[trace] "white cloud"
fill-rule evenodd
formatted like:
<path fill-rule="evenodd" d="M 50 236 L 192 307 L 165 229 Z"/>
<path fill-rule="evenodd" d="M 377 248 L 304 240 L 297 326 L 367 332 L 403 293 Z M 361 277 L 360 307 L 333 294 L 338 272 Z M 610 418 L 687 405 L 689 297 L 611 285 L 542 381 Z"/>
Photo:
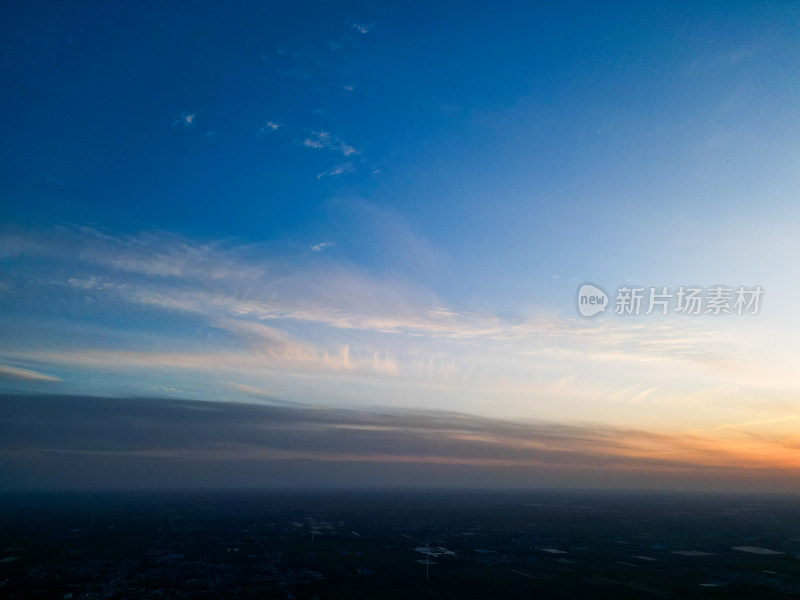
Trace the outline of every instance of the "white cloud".
<path fill-rule="evenodd" d="M 206 351 L 188 350 L 176 352 L 152 352 L 121 350 L 92 350 L 61 352 L 53 351 L 21 352 L 20 356 L 36 357 L 46 362 L 85 368 L 123 369 L 178 369 L 193 370 L 204 373 L 230 373 L 268 375 L 295 373 L 300 374 L 318 374 L 333 373 L 375 375 L 399 375 L 399 369 L 395 360 L 385 353 L 377 352 L 353 352 L 347 344 L 321 350 L 310 344 L 292 341 L 273 347 L 268 343 L 239 349 Z M 45 380 L 46 376 L 39 377 L 8 374 L 9 377 Z M 0 368 L 0 377 L 5 373 Z M 246 335 L 252 342 L 252 336 Z M 48 381 L 59 381 L 54 378 Z"/>
<path fill-rule="evenodd" d="M 353 154 L 356 154 L 357 152 L 353 147 L 343 142 L 342 141 L 339 147 L 339 151 L 345 156 L 349 156 Z"/>
<path fill-rule="evenodd" d="M 59 228 L 38 234 L 20 235 L 9 246 L 9 259 L 27 261 L 31 268 L 6 273 L 6 299 L 35 286 L 37 296 L 87 309 L 79 327 L 92 324 L 93 307 L 112 307 L 126 315 L 133 306 L 151 330 L 133 331 L 121 322 L 114 342 L 100 341 L 53 351 L 46 347 L 25 353 L 7 344 L 0 349 L 5 362 L 33 361 L 71 365 L 76 368 L 147 369 L 151 372 L 224 375 L 227 382 L 237 372 L 256 384 L 283 381 L 284 390 L 298 386 L 286 380 L 290 375 L 308 389 L 325 390 L 326 377 L 349 377 L 350 384 L 387 375 L 400 382 L 380 392 L 402 400 L 402 394 L 453 403 L 472 401 L 477 410 L 517 410 L 520 415 L 547 408 L 554 418 L 577 404 L 597 415 L 611 404 L 635 411 L 656 407 L 677 415 L 677 406 L 727 406 L 725 422 L 744 422 L 734 414 L 745 397 L 787 398 L 800 390 L 789 356 L 770 350 L 770 331 L 748 336 L 747 348 L 737 342 L 737 330 L 717 327 L 719 320 L 589 321 L 550 314 L 529 318 L 502 317 L 488 310 L 470 311 L 454 306 L 413 281 L 372 275 L 346 263 L 314 260 L 305 251 L 292 258 L 279 258 L 265 246 L 196 241 L 165 233 L 117 236 L 86 228 Z M 165 341 L 151 327 L 166 320 L 193 324 L 192 329 L 208 336 L 201 344 L 193 334 Z M 0 375 L 37 379 L 37 372 L 5 367 Z M 409 245 L 402 228 L 391 239 L 391 244 Z M 332 244 L 326 240 L 308 247 L 319 253 Z M 552 408 L 530 403 L 542 398 L 555 400 Z M 502 393 L 503 402 L 485 404 Z M 167 378 L 164 385 L 187 385 Z M 51 376 L 38 372 L 40 381 Z"/>
<path fill-rule="evenodd" d="M 60 378 L 32 370 L 12 366 L 3 364 L 0 364 L 0 378 L 6 378 L 33 381 L 47 381 L 54 382 L 61 381 Z"/>
<path fill-rule="evenodd" d="M 320 179 L 324 177 L 331 177 L 339 175 L 346 173 L 350 173 L 355 171 L 353 164 L 351 162 L 347 162 L 335 166 L 328 170 L 321 172 L 315 178 Z"/>
<path fill-rule="evenodd" d="M 330 133 L 325 131 L 320 131 L 316 132 L 312 132 L 310 136 L 303 141 L 303 146 L 310 148 L 321 149 L 330 147 L 331 142 L 330 139 Z"/>
<path fill-rule="evenodd" d="M 273 132 L 280 128 L 280 125 L 272 121 L 267 121 L 259 130 L 259 135 L 264 135 L 268 133 Z"/>
<path fill-rule="evenodd" d="M 198 113 L 182 113 L 179 119 L 173 122 L 173 127 L 179 125 L 186 127 L 191 127 L 196 119 Z"/>
<path fill-rule="evenodd" d="M 356 149 L 342 140 L 338 137 L 326 131 L 313 131 L 302 143 L 304 147 L 316 149 L 328 149 L 346 156 L 350 156 L 359 152 Z"/>

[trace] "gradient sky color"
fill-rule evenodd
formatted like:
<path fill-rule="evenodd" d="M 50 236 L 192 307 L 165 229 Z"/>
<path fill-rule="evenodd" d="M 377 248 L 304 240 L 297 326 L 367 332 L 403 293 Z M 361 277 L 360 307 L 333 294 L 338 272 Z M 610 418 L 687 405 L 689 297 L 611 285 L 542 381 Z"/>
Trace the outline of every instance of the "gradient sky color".
<path fill-rule="evenodd" d="M 271 461 L 456 465 L 465 461 L 474 469 L 530 469 L 498 480 L 534 485 L 538 467 L 552 472 L 569 440 L 582 449 L 572 478 L 549 479 L 563 485 L 596 485 L 607 473 L 630 473 L 613 481 L 624 486 L 697 486 L 703 477 L 670 476 L 677 468 L 724 469 L 725 488 L 736 488 L 736 468 L 766 472 L 764 488 L 798 491 L 800 402 L 799 353 L 800 159 L 800 5 L 792 2 L 618 3 L 470 3 L 318 2 L 77 4 L 34 2 L 5 7 L 0 24 L 0 117 L 5 141 L 0 152 L 0 388 L 10 406 L 25 396 L 35 407 L 56 395 L 90 421 L 99 409 L 90 398 L 146 398 L 155 415 L 181 423 L 186 411 L 159 412 L 157 400 L 260 405 L 268 422 L 276 406 L 295 407 L 283 444 L 258 457 Z M 582 282 L 594 282 L 612 294 L 619 286 L 762 286 L 764 294 L 758 316 L 602 315 L 586 320 L 576 312 L 575 293 Z M 57 453 L 74 457 L 104 451 L 72 425 L 79 446 L 32 431 L 4 447 L 15 486 L 54 486 L 45 464 Z M 434 435 L 473 440 L 461 453 L 430 444 L 422 459 L 416 445 L 433 415 L 448 415 Z M 331 434 L 350 419 L 386 432 L 352 448 Z M 232 430 L 227 439 L 192 456 L 254 459 Z M 601 453 L 626 463 L 588 461 L 586 431 L 603 432 Z M 307 406 L 338 415 L 336 425 L 306 425 Z M 152 457 L 184 452 L 156 434 Z M 140 445 L 112 448 L 119 461 L 142 459 Z M 308 429 L 326 432 L 324 445 L 304 453 Z M 405 410 L 418 417 L 413 426 L 385 424 Z M 103 479 L 91 468 L 69 487 Z M 506 427 L 524 427 L 528 431 L 501 443 Z M 370 478 L 357 470 L 346 478 L 351 485 Z M 474 475 L 453 475 L 451 483 L 474 481 Z M 660 459 L 655 476 L 640 479 Z"/>

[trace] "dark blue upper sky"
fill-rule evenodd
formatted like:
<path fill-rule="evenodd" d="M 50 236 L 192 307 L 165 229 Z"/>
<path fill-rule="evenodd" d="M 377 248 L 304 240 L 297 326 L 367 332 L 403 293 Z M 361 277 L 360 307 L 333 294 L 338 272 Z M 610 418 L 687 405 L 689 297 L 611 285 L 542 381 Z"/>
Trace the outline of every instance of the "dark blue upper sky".
<path fill-rule="evenodd" d="M 779 145 L 798 133 L 791 102 L 797 92 L 796 5 L 708 3 L 690 13 L 685 5 L 505 2 L 500 8 L 488 4 L 260 2 L 229 7 L 213 3 L 96 4 L 22 3 L 7 9 L 2 28 L 3 216 L 29 225 L 50 222 L 97 223 L 121 232 L 162 227 L 191 235 L 236 236 L 257 240 L 325 234 L 333 199 L 363 198 L 401 213 L 448 250 L 464 252 L 464 237 L 481 247 L 519 243 L 523 229 L 539 240 L 567 220 L 579 230 L 608 219 L 609 205 L 635 220 L 639 202 L 667 202 L 699 214 L 704 210 L 677 180 L 710 175 L 733 185 L 749 171 L 748 148 L 740 144 L 714 156 L 688 156 L 685 150 L 734 120 L 743 143 L 756 131 Z M 322 153 L 302 145 L 316 131 L 330 134 Z M 737 161 L 736 175 L 719 173 L 727 159 Z M 280 128 L 259 133 L 269 121 Z"/>

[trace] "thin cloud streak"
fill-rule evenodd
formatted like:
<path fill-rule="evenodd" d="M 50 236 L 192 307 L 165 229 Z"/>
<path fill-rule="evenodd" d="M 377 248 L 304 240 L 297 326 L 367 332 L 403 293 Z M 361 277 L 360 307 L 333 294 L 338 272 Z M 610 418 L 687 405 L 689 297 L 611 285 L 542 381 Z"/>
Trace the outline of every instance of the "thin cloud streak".
<path fill-rule="evenodd" d="M 57 382 L 62 380 L 58 377 L 28 369 L 10 366 L 11 365 L 0 364 L 0 379 L 5 378 L 32 381 L 44 381 Z"/>
<path fill-rule="evenodd" d="M 350 162 L 339 164 L 327 170 L 320 173 L 316 176 L 316 179 L 321 179 L 325 177 L 333 177 L 347 173 L 351 173 L 355 171 L 353 164 Z"/>

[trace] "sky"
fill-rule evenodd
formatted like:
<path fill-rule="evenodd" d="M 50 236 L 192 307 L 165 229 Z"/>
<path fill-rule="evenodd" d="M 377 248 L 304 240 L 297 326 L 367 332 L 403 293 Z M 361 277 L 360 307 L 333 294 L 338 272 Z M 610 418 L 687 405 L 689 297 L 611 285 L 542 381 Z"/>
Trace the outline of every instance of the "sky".
<path fill-rule="evenodd" d="M 29 2 L 4 7 L 0 27 L 0 125 L 0 353 L 0 473 L 7 489 L 98 487 L 364 485 L 534 486 L 800 491 L 800 421 L 799 332 L 800 180 L 800 5 L 792 2 L 478 3 L 410 2 L 72 3 Z M 588 282 L 606 294 L 606 310 L 588 318 L 580 314 L 578 289 Z M 678 311 L 678 291 L 700 288 L 704 304 L 697 315 Z M 622 288 L 643 290 L 641 311 L 623 311 Z M 715 315 L 708 300 L 714 288 L 730 292 L 726 311 Z M 760 292 L 758 305 L 737 314 L 738 291 Z M 655 291 L 671 295 L 665 312 L 647 305 Z"/>

